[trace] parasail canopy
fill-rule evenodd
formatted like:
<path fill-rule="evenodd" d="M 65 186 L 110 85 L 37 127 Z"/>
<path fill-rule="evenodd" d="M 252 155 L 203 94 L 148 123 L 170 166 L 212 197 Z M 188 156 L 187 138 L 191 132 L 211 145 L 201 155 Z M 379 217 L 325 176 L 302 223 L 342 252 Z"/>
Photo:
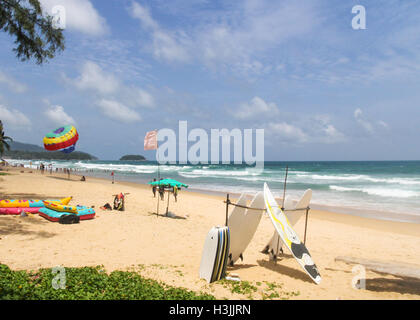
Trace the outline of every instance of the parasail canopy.
<path fill-rule="evenodd" d="M 75 150 L 75 146 L 79 138 L 78 132 L 75 127 L 71 125 L 67 125 L 59 128 L 49 133 L 45 136 L 43 141 L 45 149 L 49 151 L 60 151 L 64 153 L 70 153 Z"/>

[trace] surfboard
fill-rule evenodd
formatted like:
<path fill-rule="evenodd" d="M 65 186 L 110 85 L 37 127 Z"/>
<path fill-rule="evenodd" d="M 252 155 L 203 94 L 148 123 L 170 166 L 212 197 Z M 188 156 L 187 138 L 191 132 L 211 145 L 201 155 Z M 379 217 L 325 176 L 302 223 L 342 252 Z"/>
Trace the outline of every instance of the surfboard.
<path fill-rule="evenodd" d="M 243 261 L 243 253 L 248 246 L 254 236 L 261 219 L 263 213 L 265 209 L 264 196 L 263 192 L 259 192 L 254 197 L 249 206 L 251 208 L 257 208 L 262 210 L 255 210 L 235 207 L 228 219 L 228 224 L 230 231 L 230 250 L 228 258 L 228 264 L 233 265 L 240 257 Z M 247 204 L 246 197 L 242 194 L 237 204 L 244 206 Z"/>
<path fill-rule="evenodd" d="M 317 268 L 306 246 L 302 243 L 290 224 L 290 222 L 277 203 L 266 182 L 264 185 L 264 198 L 268 214 L 274 226 L 285 246 L 287 247 L 299 264 L 315 283 L 319 284 L 321 281 L 321 277 Z"/>
<path fill-rule="evenodd" d="M 313 190 L 309 189 L 305 191 L 300 200 L 295 204 L 291 201 L 289 197 L 286 197 L 284 207 L 284 211 L 292 227 L 304 216 L 311 200 L 312 196 L 312 191 Z M 279 237 L 278 233 L 275 229 L 273 235 L 268 243 L 263 250 L 263 253 L 269 254 L 271 260 L 276 260 L 279 254 L 282 249 L 283 244 Z M 294 210 L 288 212 L 287 210 Z"/>
<path fill-rule="evenodd" d="M 232 211 L 228 218 L 228 225 L 230 233 L 230 254 L 233 249 L 238 247 L 241 241 L 238 235 L 240 232 L 240 226 L 245 214 L 246 209 L 236 206 L 234 206 Z M 247 199 L 246 194 L 242 193 L 236 203 L 241 206 L 247 206 Z M 230 263 L 231 258 L 228 262 Z"/>
<path fill-rule="evenodd" d="M 209 232 L 206 237 L 204 246 L 202 256 L 199 273 L 200 278 L 205 279 L 209 283 L 219 280 L 225 276 L 226 272 L 227 262 L 228 258 L 230 234 L 228 227 L 213 227 Z"/>

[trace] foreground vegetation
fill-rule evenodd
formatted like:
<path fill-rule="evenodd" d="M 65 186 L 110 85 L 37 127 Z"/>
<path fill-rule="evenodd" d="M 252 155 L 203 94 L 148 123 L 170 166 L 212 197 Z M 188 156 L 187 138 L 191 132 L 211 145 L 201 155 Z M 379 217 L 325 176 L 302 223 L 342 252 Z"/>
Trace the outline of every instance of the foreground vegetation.
<path fill-rule="evenodd" d="M 108 275 L 102 267 L 65 268 L 65 283 L 60 283 L 58 274 L 53 274 L 53 269 L 42 269 L 36 272 L 18 271 L 12 271 L 8 266 L 0 264 L 0 300 L 213 300 L 216 298 L 211 295 L 203 293 L 196 293 L 183 288 L 176 288 L 154 280 L 144 278 L 139 274 L 135 272 L 114 271 Z M 65 289 L 54 289 L 53 283 L 56 287 L 62 285 Z"/>

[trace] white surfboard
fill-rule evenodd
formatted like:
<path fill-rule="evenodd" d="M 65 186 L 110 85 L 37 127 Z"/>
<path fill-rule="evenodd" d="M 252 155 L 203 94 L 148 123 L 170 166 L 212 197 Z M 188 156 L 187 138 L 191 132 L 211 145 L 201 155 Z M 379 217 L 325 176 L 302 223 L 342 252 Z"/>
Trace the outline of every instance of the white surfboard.
<path fill-rule="evenodd" d="M 321 282 L 321 277 L 315 264 L 313 261 L 311 256 L 305 245 L 301 242 L 298 236 L 291 226 L 289 221 L 277 203 L 266 182 L 264 185 L 264 195 L 267 212 L 275 228 L 284 244 L 289 250 L 301 266 L 314 282 L 318 284 Z"/>
<path fill-rule="evenodd" d="M 305 215 L 306 211 L 309 206 L 312 196 L 312 190 L 308 188 L 304 193 L 300 200 L 295 204 L 291 201 L 289 197 L 286 197 L 284 207 L 284 211 L 292 227 Z M 276 260 L 279 254 L 282 249 L 283 244 L 279 237 L 278 231 L 274 230 L 274 233 L 270 240 L 263 250 L 263 253 L 268 253 L 271 260 Z M 294 210 L 289 212 L 288 210 Z"/>
<path fill-rule="evenodd" d="M 233 265 L 240 257 L 243 261 L 243 253 L 248 246 L 255 234 L 265 208 L 264 197 L 263 191 L 256 194 L 248 207 L 260 209 L 261 210 L 244 209 L 246 208 L 235 207 L 228 219 L 228 224 L 230 231 L 230 250 L 228 258 L 228 264 Z M 246 199 L 242 194 L 237 204 L 244 206 L 246 206 Z"/>
<path fill-rule="evenodd" d="M 209 283 L 219 280 L 225 276 L 227 264 L 227 260 L 229 249 L 229 242 L 230 236 L 228 227 L 213 227 L 209 232 L 206 237 L 204 246 L 202 256 L 199 273 L 200 279 L 203 278 Z"/>

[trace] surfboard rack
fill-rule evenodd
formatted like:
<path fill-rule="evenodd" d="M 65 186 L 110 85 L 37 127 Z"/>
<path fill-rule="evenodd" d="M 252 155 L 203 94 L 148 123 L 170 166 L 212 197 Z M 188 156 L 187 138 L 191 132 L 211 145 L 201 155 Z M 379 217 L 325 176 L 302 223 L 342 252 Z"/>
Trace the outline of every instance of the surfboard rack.
<path fill-rule="evenodd" d="M 229 205 L 230 205 L 246 209 L 255 210 L 261 210 L 266 211 L 266 209 L 264 208 L 252 208 L 247 206 L 243 206 L 238 204 L 236 204 L 230 201 L 229 196 L 229 194 L 227 194 L 226 200 L 224 202 L 226 205 L 226 215 L 225 226 L 228 226 L 228 219 Z"/>
<path fill-rule="evenodd" d="M 223 201 L 226 205 L 226 227 L 228 224 L 228 209 L 229 205 L 246 209 L 261 211 L 260 210 L 266 211 L 266 208 L 254 208 L 237 204 L 230 201 L 229 196 L 229 194 L 227 194 L 227 198 Z M 305 208 L 298 208 L 287 210 L 285 210 L 282 206 L 281 210 L 284 211 L 290 212 L 306 210 L 305 226 L 304 235 L 304 242 L 302 242 L 306 245 L 307 225 L 308 220 L 309 212 L 311 208 L 309 206 Z"/>
<path fill-rule="evenodd" d="M 232 202 L 227 198 L 228 199 L 223 202 L 226 203 L 228 205 L 230 205 L 246 209 L 255 210 L 261 211 L 260 210 L 266 211 L 266 209 L 264 208 L 254 208 L 250 207 L 237 204 L 236 204 Z"/>

